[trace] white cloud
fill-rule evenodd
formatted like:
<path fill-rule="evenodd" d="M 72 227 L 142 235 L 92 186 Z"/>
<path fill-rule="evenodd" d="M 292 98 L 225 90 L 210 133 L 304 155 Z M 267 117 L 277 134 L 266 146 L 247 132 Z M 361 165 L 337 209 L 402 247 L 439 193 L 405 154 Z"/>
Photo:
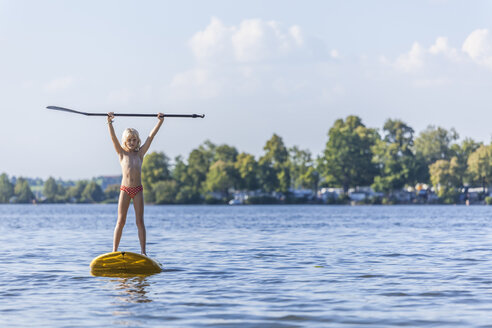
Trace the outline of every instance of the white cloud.
<path fill-rule="evenodd" d="M 434 43 L 427 47 L 418 42 L 414 42 L 409 51 L 400 55 L 395 58 L 391 58 L 383 55 L 379 57 L 379 63 L 384 67 L 389 67 L 393 71 L 386 72 L 384 78 L 396 78 L 395 72 L 404 73 L 399 76 L 407 81 L 413 88 L 440 88 L 444 87 L 448 88 L 454 85 L 460 85 L 465 81 L 470 81 L 471 77 L 481 73 L 486 69 L 492 69 L 492 38 L 488 29 L 478 29 L 471 32 L 465 39 L 460 49 L 452 46 L 447 37 L 441 36 L 436 38 Z"/>
<path fill-rule="evenodd" d="M 462 50 L 464 52 L 475 62 L 480 65 L 483 65 L 491 69 L 492 69 L 492 41 L 489 35 L 489 31 L 486 29 L 477 29 L 470 34 L 463 43 Z"/>
<path fill-rule="evenodd" d="M 237 26 L 226 26 L 218 18 L 212 18 L 210 24 L 203 30 L 196 33 L 191 39 L 189 43 L 195 57 L 200 60 L 219 61 L 231 61 L 243 63 L 256 62 L 287 56 L 304 45 L 304 39 L 300 27 L 296 25 L 285 28 L 281 23 L 274 21 L 264 21 L 260 19 L 248 19 L 244 20 Z"/>
<path fill-rule="evenodd" d="M 489 33 L 487 29 L 479 29 L 472 32 L 467 38 L 462 46 L 462 50 L 466 53 L 473 59 L 477 59 L 481 58 L 490 54 L 490 46 L 488 38 Z"/>
<path fill-rule="evenodd" d="M 218 18 L 212 18 L 211 23 L 202 31 L 197 32 L 190 40 L 189 44 L 194 54 L 197 59 L 205 59 L 223 55 L 228 49 L 229 45 L 230 35 L 234 32 L 234 28 L 227 28 Z"/>
<path fill-rule="evenodd" d="M 302 35 L 300 27 L 296 25 L 289 27 L 289 32 L 292 37 L 297 44 L 298 45 L 300 46 L 303 45 L 304 41 Z"/>
<path fill-rule="evenodd" d="M 459 62 L 465 62 L 467 58 L 477 65 L 492 69 L 492 39 L 488 29 L 477 29 L 469 34 L 463 43 L 461 51 L 451 46 L 446 37 L 438 37 L 433 45 L 427 49 L 417 42 L 413 44 L 410 51 L 401 55 L 393 62 L 382 56 L 381 62 L 392 65 L 399 70 L 409 73 L 413 73 L 422 72 L 424 67 L 434 69 L 440 66 L 450 64 L 455 65 Z"/>
<path fill-rule="evenodd" d="M 439 66 L 445 65 L 451 62 L 456 62 L 461 60 L 463 56 L 457 49 L 450 46 L 447 37 L 437 37 L 434 43 L 428 48 L 426 48 L 418 42 L 414 42 L 409 52 L 402 54 L 392 61 L 384 56 L 379 57 L 382 64 L 391 65 L 400 71 L 408 73 L 422 73 L 426 70 L 432 70 Z M 429 83 L 429 85 L 433 85 L 435 83 Z"/>
<path fill-rule="evenodd" d="M 44 89 L 45 91 L 53 93 L 61 91 L 66 89 L 73 85 L 74 81 L 74 78 L 70 77 L 61 77 L 59 78 L 53 79 L 53 80 L 45 84 Z"/>
<path fill-rule="evenodd" d="M 237 60 L 242 62 L 255 61 L 259 60 L 266 56 L 268 52 L 266 39 L 267 39 L 266 30 L 264 29 L 262 21 L 258 20 L 245 20 L 240 24 L 240 28 L 234 33 L 232 34 L 231 39 L 235 57 Z"/>
<path fill-rule="evenodd" d="M 425 49 L 417 42 L 414 42 L 409 52 L 405 54 L 400 55 L 396 60 L 395 64 L 394 64 L 396 68 L 406 72 L 412 72 L 418 70 L 422 68 L 424 64 Z"/>
<path fill-rule="evenodd" d="M 277 21 L 268 21 L 260 19 L 246 19 L 235 25 L 226 25 L 215 16 L 204 29 L 197 32 L 190 38 L 189 45 L 196 60 L 195 66 L 174 76 L 169 86 L 171 96 L 180 99 L 207 99 L 231 95 L 248 97 L 253 94 L 266 93 L 288 95 L 301 89 L 305 84 L 296 77 L 294 72 L 300 63 L 311 62 L 310 52 L 306 50 L 307 46 L 300 26 L 296 25 L 287 26 Z M 336 58 L 339 53 L 335 50 L 331 55 Z M 332 58 L 327 54 L 326 59 Z"/>
<path fill-rule="evenodd" d="M 276 21 L 269 21 L 258 19 L 247 19 L 232 25 L 226 25 L 217 18 L 212 18 L 209 24 L 202 30 L 194 34 L 189 43 L 191 49 L 196 59 L 195 66 L 174 76 L 170 85 L 170 93 L 185 98 L 205 99 L 231 96 L 236 97 L 283 97 L 291 99 L 300 99 L 305 95 L 328 103 L 346 97 L 353 92 L 350 86 L 363 85 L 372 81 L 388 81 L 401 78 L 414 88 L 440 88 L 459 84 L 467 74 L 474 74 L 475 68 L 486 67 L 492 68 L 492 40 L 487 29 L 481 29 L 474 31 L 466 38 L 461 49 L 453 46 L 447 37 L 443 36 L 436 37 L 435 41 L 427 45 L 415 40 L 408 51 L 392 58 L 384 55 L 379 57 L 379 62 L 369 55 L 361 55 L 357 60 L 352 56 L 342 58 L 338 48 L 328 48 L 326 43 L 313 43 L 312 37 L 304 35 L 299 25 L 286 26 Z M 355 71 L 360 73 L 359 79 L 352 81 L 346 79 Z M 320 52 L 312 51 L 324 49 Z"/>
<path fill-rule="evenodd" d="M 429 49 L 429 53 L 433 55 L 439 55 L 441 54 L 451 59 L 458 59 L 458 53 L 456 49 L 449 46 L 447 37 L 438 37 L 435 43 Z"/>

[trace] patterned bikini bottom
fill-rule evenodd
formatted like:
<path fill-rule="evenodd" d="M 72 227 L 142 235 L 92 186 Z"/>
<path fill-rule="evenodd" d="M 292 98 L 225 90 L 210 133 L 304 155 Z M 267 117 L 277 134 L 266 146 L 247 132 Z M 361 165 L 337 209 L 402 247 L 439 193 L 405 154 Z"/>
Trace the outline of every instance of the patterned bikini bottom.
<path fill-rule="evenodd" d="M 120 190 L 124 191 L 125 192 L 133 199 L 139 192 L 143 191 L 143 187 L 142 185 L 135 187 L 129 187 L 122 185 L 121 184 Z"/>

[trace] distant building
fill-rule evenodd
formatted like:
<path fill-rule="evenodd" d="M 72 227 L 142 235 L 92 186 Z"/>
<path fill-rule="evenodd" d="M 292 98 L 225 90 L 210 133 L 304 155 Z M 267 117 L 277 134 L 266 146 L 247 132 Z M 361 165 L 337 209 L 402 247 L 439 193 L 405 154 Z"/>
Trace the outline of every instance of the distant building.
<path fill-rule="evenodd" d="M 318 192 L 317 194 L 318 198 L 322 200 L 324 203 L 328 202 L 331 200 L 337 200 L 343 193 L 343 188 L 321 188 Z"/>
<path fill-rule="evenodd" d="M 292 197 L 303 199 L 312 199 L 314 196 L 315 198 L 315 193 L 310 189 L 292 189 L 292 188 L 288 191 L 294 196 Z"/>

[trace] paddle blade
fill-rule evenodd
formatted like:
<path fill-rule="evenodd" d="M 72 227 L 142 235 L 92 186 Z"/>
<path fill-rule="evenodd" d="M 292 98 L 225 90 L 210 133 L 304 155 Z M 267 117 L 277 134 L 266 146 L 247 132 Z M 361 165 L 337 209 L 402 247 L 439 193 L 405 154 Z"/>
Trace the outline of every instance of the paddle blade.
<path fill-rule="evenodd" d="M 62 107 L 56 106 L 47 106 L 47 109 L 62 111 L 73 113 L 75 113 L 84 115 L 88 115 L 88 113 L 86 113 L 70 109 Z"/>

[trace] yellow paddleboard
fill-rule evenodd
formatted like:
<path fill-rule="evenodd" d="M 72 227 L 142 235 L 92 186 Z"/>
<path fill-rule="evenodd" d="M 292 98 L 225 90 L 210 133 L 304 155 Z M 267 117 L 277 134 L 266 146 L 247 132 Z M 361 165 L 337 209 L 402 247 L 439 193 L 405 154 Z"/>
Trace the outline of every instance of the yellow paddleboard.
<path fill-rule="evenodd" d="M 130 276 L 149 275 L 161 272 L 162 270 L 161 266 L 155 261 L 146 256 L 131 252 L 113 252 L 109 253 L 103 254 L 93 259 L 90 265 L 91 274 L 95 276 L 102 276 L 121 277 Z"/>

